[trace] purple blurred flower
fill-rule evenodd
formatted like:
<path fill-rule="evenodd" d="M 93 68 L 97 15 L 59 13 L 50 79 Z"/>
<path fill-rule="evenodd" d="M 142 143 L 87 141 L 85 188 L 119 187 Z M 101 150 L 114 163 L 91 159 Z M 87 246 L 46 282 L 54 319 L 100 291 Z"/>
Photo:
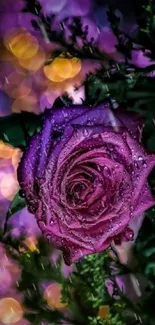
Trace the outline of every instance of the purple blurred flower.
<path fill-rule="evenodd" d="M 126 297 L 134 302 L 137 302 L 140 296 L 141 297 L 143 293 L 144 295 L 146 289 L 148 285 L 148 283 L 145 278 L 141 275 L 137 274 L 135 277 L 135 275 L 131 273 L 125 274 L 119 274 L 120 270 L 117 269 L 117 272 L 116 272 L 113 280 L 107 279 L 105 282 L 106 287 L 108 292 L 111 297 L 117 300 L 119 300 L 121 295 L 125 295 Z"/>
<path fill-rule="evenodd" d="M 11 276 L 8 270 L 2 265 L 1 267 L 0 265 L 0 297 L 3 297 L 4 294 L 6 294 L 11 286 L 12 282 Z"/>
<path fill-rule="evenodd" d="M 103 27 L 99 36 L 97 43 L 99 50 L 107 55 L 117 62 L 124 62 L 125 58 L 123 54 L 117 50 L 118 41 L 112 30 L 108 27 Z M 130 63 L 141 68 L 144 68 L 155 63 L 155 62 L 150 59 L 147 55 L 149 52 L 148 50 L 142 51 L 138 45 L 134 44 L 134 47 L 136 47 L 136 49 L 131 51 L 131 60 L 128 60 L 129 62 Z M 128 28 L 131 30 L 131 26 L 129 24 Z M 133 27 L 133 30 L 135 30 L 135 27 Z"/>
<path fill-rule="evenodd" d="M 133 50 L 132 52 L 132 56 L 131 63 L 141 68 L 144 68 L 153 64 L 155 64 L 155 61 L 153 61 L 147 56 L 148 52 L 149 51 L 144 51 L 137 49 L 138 50 Z"/>
<path fill-rule="evenodd" d="M 61 1 L 54 0 L 50 1 L 52 0 L 39 0 L 39 2 L 42 8 L 42 10 L 44 14 L 45 15 L 58 14 L 63 10 L 65 5 L 66 5 L 67 0 L 59 0 Z"/>
<path fill-rule="evenodd" d="M 59 259 L 60 257 L 61 259 L 61 271 L 64 278 L 69 278 L 72 273 L 76 271 L 76 267 L 73 263 L 71 266 L 66 265 L 62 257 L 63 257 L 61 251 L 56 249 L 53 249 L 50 260 L 51 260 L 52 263 L 56 266 Z"/>
<path fill-rule="evenodd" d="M 4 91 L 0 90 L 0 117 L 8 115 L 11 113 L 11 99 L 9 97 Z"/>
<path fill-rule="evenodd" d="M 21 0 L 13 1 L 15 0 L 10 0 L 6 2 L 7 1 L 2 0 L 0 4 L 0 37 L 5 37 L 5 35 L 15 29 L 22 28 L 23 28 L 32 33 L 36 34 L 36 30 L 34 28 L 32 24 L 32 20 L 34 21 L 38 21 L 38 20 L 37 16 L 30 13 L 24 12 L 22 11 L 25 7 L 25 1 Z"/>
<path fill-rule="evenodd" d="M 20 238 L 20 236 L 24 234 L 27 235 L 34 236 L 38 237 L 41 233 L 36 221 L 34 215 L 30 214 L 26 208 L 23 209 L 13 215 L 9 220 L 8 225 L 9 230 L 10 228 L 10 234 L 13 236 L 11 237 Z"/>
<path fill-rule="evenodd" d="M 20 276 L 21 270 L 19 265 L 13 260 L 9 257 L 6 250 L 4 245 L 2 244 L 0 244 L 0 259 L 1 263 L 0 270 L 0 297 L 3 297 L 8 295 L 12 293 L 16 284 L 16 281 L 18 281 Z"/>
<path fill-rule="evenodd" d="M 25 6 L 25 1 L 21 0 L 13 1 L 15 0 L 10 0 L 4 1 L 6 0 L 1 0 L 0 7 L 2 13 L 7 12 L 17 13 L 23 10 Z"/>
<path fill-rule="evenodd" d="M 105 282 L 106 287 L 108 292 L 111 297 L 117 300 L 121 299 L 120 298 L 120 296 L 119 295 L 115 293 L 115 285 L 113 281 L 109 279 L 108 278 Z"/>
<path fill-rule="evenodd" d="M 101 28 L 106 27 L 110 27 L 110 23 L 108 19 L 107 10 L 108 12 L 108 6 L 104 5 L 105 6 L 98 6 L 93 12 L 93 16 L 98 27 Z"/>
<path fill-rule="evenodd" d="M 61 1 L 53 0 L 39 0 L 40 4 L 41 4 L 44 15 L 56 14 L 56 20 L 59 21 L 59 22 L 68 17 L 79 16 L 87 16 L 89 13 L 91 9 L 91 1 L 89 0 L 84 0 L 86 1 L 80 0 L 75 0 L 71 1 L 67 0 L 59 0 Z"/>
<path fill-rule="evenodd" d="M 106 53 L 104 54 L 112 55 L 116 53 L 117 51 L 116 46 L 118 43 L 117 39 L 112 30 L 108 27 L 103 27 L 99 36 L 98 42 L 97 46 L 98 45 L 100 51 Z"/>

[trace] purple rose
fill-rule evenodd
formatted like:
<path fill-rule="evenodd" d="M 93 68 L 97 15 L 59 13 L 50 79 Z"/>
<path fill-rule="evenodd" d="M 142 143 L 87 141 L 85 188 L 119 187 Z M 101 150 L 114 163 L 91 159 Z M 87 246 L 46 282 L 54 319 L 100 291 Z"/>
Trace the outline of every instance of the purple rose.
<path fill-rule="evenodd" d="M 92 109 L 87 107 L 77 106 L 66 108 L 54 109 L 45 113 L 44 124 L 41 132 L 32 137 L 19 165 L 18 174 L 19 183 L 26 197 L 29 211 L 36 216 L 39 227 L 50 242 L 63 251 L 66 265 L 85 255 L 103 251 L 121 234 L 128 235 L 128 225 L 132 219 L 140 214 L 155 203 L 146 180 L 155 163 L 155 156 L 147 154 L 140 142 L 142 125 L 137 119 L 119 112 L 114 114 L 109 103 L 106 102 Z M 127 236 L 126 240 L 132 239 Z"/>

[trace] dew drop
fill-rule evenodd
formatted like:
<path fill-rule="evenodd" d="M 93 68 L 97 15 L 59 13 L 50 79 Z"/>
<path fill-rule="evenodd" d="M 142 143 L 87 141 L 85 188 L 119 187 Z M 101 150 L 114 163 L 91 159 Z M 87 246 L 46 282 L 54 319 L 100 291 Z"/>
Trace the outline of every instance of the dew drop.
<path fill-rule="evenodd" d="M 46 235 L 47 240 L 50 241 L 51 239 L 51 235 Z"/>
<path fill-rule="evenodd" d="M 65 111 L 67 110 L 63 111 L 63 113 L 64 117 L 68 117 L 68 113 Z"/>
<path fill-rule="evenodd" d="M 40 228 L 43 229 L 46 227 L 45 223 L 43 221 L 39 221 L 38 223 Z"/>
<path fill-rule="evenodd" d="M 85 137 L 89 136 L 89 131 L 85 129 L 84 131 L 84 135 Z"/>

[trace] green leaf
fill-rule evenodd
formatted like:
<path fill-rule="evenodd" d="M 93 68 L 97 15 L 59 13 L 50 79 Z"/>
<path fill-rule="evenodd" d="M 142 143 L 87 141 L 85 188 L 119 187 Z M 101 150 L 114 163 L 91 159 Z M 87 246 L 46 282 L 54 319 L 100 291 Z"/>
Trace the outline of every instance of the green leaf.
<path fill-rule="evenodd" d="M 26 205 L 26 203 L 25 198 L 24 198 L 20 196 L 20 192 L 18 192 L 15 196 L 7 213 L 6 218 L 5 224 L 4 227 L 4 234 L 7 230 L 7 225 L 8 221 L 13 214 L 14 214 L 25 207 Z"/>
<path fill-rule="evenodd" d="M 0 119 L 0 139 L 4 140 L 3 141 L 8 143 L 15 147 L 22 147 L 26 145 L 26 141 L 24 131 L 22 127 L 19 114 L 13 114 L 13 115 L 1 118 Z"/>
<path fill-rule="evenodd" d="M 154 261 L 152 262 L 147 264 L 145 271 L 145 275 L 146 273 L 148 275 L 150 273 L 151 273 L 155 274 L 155 262 Z"/>
<path fill-rule="evenodd" d="M 148 148 L 151 152 L 155 152 L 155 135 L 153 135 L 148 141 L 147 146 L 148 144 Z"/>
<path fill-rule="evenodd" d="M 94 106 L 102 102 L 108 97 L 109 91 L 109 90 L 106 83 L 104 83 L 104 81 L 99 79 L 99 78 L 91 76 L 92 77 L 88 77 L 88 78 L 85 82 L 86 100 L 86 104 Z"/>
<path fill-rule="evenodd" d="M 21 115 L 21 117 L 22 123 L 24 127 L 26 132 L 27 132 L 28 136 L 32 136 L 35 133 L 40 131 L 42 124 L 42 116 L 44 115 L 40 114 L 42 115 L 37 115 L 30 113 L 26 112 L 22 112 Z"/>
<path fill-rule="evenodd" d="M 147 216 L 150 220 L 153 226 L 155 226 L 155 211 L 154 207 L 152 208 L 150 208 L 146 213 Z"/>
<path fill-rule="evenodd" d="M 31 113 L 23 112 L 20 114 L 13 114 L 9 116 L 0 118 L 0 137 L 3 141 L 8 143 L 14 147 L 18 147 L 21 148 L 25 147 L 30 136 L 32 136 L 34 133 L 39 131 L 41 127 L 42 123 L 42 115 L 38 115 Z"/>
<path fill-rule="evenodd" d="M 146 250 L 144 250 L 144 254 L 146 257 L 150 257 L 151 255 L 155 253 L 155 247 L 152 247 Z"/>

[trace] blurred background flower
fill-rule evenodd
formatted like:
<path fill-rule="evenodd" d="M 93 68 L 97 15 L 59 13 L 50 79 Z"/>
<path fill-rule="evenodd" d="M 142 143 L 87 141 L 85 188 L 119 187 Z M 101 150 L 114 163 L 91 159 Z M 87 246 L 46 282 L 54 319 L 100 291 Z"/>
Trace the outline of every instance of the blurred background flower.
<path fill-rule="evenodd" d="M 12 112 L 19 113 L 23 110 L 38 114 L 42 112 L 47 108 L 51 108 L 56 98 L 67 92 L 72 98 L 76 97 L 75 103 L 80 103 L 81 97 L 81 91 L 79 98 L 77 92 L 73 93 L 73 89 L 79 89 L 88 73 L 96 71 L 101 65 L 101 61 L 89 58 L 89 54 L 93 55 L 93 48 L 99 50 L 102 60 L 102 64 L 106 66 L 107 57 L 119 63 L 125 61 L 124 55 L 117 49 L 118 41 L 112 30 L 108 16 L 108 5 L 112 4 L 116 5 L 116 1 L 105 1 L 105 2 L 89 0 L 83 1 L 75 0 L 70 3 L 69 0 L 52 1 L 46 0 L 39 0 L 39 5 L 29 12 L 25 0 L 18 0 L 15 2 L 12 0 L 7 1 L 2 0 L 0 6 L 0 116 L 11 114 Z M 116 7 L 115 13 L 119 20 L 119 27 L 120 31 L 124 32 L 135 42 L 138 29 L 138 25 L 134 12 L 132 0 L 125 4 L 119 1 Z M 149 59 L 147 51 L 143 51 L 138 47 L 132 51 L 130 63 L 143 68 L 153 63 Z M 68 48 L 82 55 L 82 58 L 70 55 Z M 81 99 L 85 98 L 84 92 Z M 42 16 L 38 15 L 40 10 Z M 92 52 L 88 51 L 92 48 Z M 85 49 L 87 49 L 85 57 Z"/>
<path fill-rule="evenodd" d="M 0 142 L 0 228 L 2 229 L 4 225 L 5 221 L 5 217 L 11 202 L 18 191 L 19 189 L 19 185 L 17 179 L 17 167 L 21 157 L 21 150 L 17 148 L 14 148 L 10 145 L 1 141 Z"/>

